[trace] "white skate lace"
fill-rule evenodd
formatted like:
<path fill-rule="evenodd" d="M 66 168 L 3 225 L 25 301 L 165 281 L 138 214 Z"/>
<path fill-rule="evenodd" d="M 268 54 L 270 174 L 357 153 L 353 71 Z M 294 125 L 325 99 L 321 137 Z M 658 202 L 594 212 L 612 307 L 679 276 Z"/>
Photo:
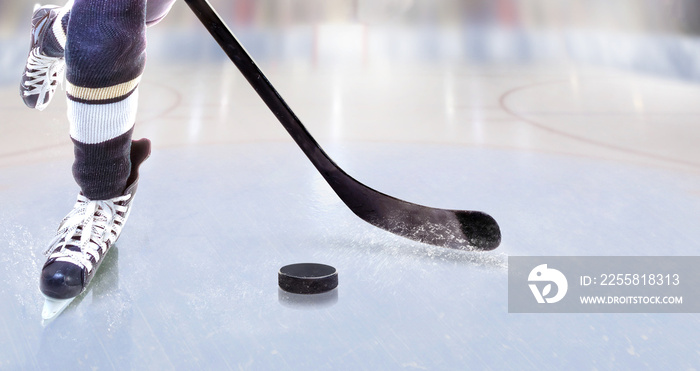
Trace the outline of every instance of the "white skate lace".
<path fill-rule="evenodd" d="M 26 90 L 22 93 L 27 96 L 38 94 L 37 109 L 42 109 L 47 105 L 55 91 L 57 86 L 57 82 L 60 82 L 65 68 L 65 59 L 58 57 L 52 57 L 41 54 L 38 48 L 34 48 L 30 53 L 27 62 L 27 71 L 24 73 L 28 80 L 24 82 Z"/>
<path fill-rule="evenodd" d="M 55 237 L 51 241 L 44 255 L 50 255 L 58 260 L 69 262 L 85 268 L 90 272 L 94 268 L 93 264 L 97 263 L 111 245 L 116 241 L 127 218 L 128 207 L 118 203 L 131 199 L 131 193 L 114 199 L 94 201 L 80 195 L 72 211 L 63 219 Z M 67 246 L 77 247 L 78 251 L 67 248 Z"/>

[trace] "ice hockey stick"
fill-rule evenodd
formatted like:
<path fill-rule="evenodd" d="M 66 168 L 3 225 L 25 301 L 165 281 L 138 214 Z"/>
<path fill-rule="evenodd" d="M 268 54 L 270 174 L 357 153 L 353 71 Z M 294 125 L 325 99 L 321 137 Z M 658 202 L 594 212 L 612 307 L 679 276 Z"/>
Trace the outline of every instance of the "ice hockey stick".
<path fill-rule="evenodd" d="M 207 0 L 185 0 L 192 10 L 285 128 L 339 197 L 358 217 L 375 226 L 395 234 L 428 244 L 465 250 L 493 250 L 500 244 L 501 234 L 497 222 L 488 214 L 478 211 L 449 210 L 422 206 L 404 201 L 379 192 L 362 184 L 347 174 L 329 158 L 265 76 L 212 7 Z"/>

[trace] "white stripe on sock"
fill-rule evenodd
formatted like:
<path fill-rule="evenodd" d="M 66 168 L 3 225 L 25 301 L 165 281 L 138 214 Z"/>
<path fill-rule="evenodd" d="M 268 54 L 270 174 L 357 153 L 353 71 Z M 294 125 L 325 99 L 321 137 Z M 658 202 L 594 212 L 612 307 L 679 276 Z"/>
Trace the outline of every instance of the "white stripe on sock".
<path fill-rule="evenodd" d="M 130 96 L 123 100 L 115 103 L 103 104 L 88 104 L 77 102 L 67 99 L 68 107 L 68 117 L 70 125 L 70 136 L 74 139 L 82 143 L 91 144 L 101 143 L 114 138 L 125 133 L 134 126 L 138 102 L 138 88 Z"/>
<path fill-rule="evenodd" d="M 70 0 L 61 10 L 58 15 L 53 25 L 52 30 L 55 36 L 61 47 L 65 49 L 65 46 L 67 38 L 66 34 L 63 29 L 62 24 L 62 20 L 66 14 L 71 9 L 73 4 L 73 0 Z"/>

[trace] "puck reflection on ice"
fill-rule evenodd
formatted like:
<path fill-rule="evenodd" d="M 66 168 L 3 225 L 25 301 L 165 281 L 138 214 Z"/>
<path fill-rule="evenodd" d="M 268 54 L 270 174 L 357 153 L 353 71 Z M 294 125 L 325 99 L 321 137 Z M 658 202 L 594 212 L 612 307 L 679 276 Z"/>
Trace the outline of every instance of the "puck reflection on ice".
<path fill-rule="evenodd" d="M 316 294 L 298 294 L 287 292 L 278 287 L 278 299 L 281 304 L 287 307 L 302 309 L 315 309 L 333 306 L 338 300 L 338 290 L 334 289 L 327 292 Z"/>

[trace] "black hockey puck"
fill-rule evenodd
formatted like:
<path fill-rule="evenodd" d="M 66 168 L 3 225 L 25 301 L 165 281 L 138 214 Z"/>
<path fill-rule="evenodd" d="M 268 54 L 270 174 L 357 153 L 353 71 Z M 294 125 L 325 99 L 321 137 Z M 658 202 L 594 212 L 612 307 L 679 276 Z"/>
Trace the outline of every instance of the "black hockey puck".
<path fill-rule="evenodd" d="M 337 270 L 333 267 L 328 265 L 313 263 L 300 263 L 283 266 L 279 271 L 278 278 L 279 287 L 285 291 L 297 294 L 317 294 L 327 292 L 334 289 L 338 286 L 338 275 Z"/>

